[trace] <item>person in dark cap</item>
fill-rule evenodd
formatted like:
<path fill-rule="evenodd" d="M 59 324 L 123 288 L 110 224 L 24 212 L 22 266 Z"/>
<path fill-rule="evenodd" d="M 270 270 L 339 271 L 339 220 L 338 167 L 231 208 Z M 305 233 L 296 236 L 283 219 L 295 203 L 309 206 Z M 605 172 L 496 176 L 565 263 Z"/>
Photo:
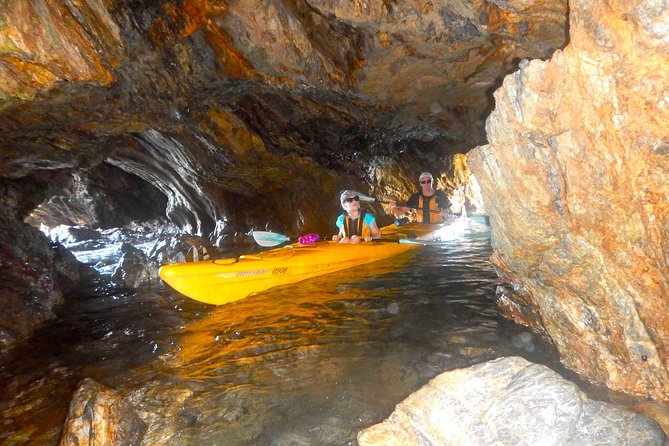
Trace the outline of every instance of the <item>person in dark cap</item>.
<path fill-rule="evenodd" d="M 369 241 L 380 237 L 381 235 L 374 216 L 366 210 L 361 210 L 359 193 L 353 190 L 344 190 L 340 196 L 340 203 L 345 212 L 337 218 L 336 225 L 339 229 L 339 233 L 333 236 L 332 240 L 342 243 L 359 243 L 362 241 Z"/>

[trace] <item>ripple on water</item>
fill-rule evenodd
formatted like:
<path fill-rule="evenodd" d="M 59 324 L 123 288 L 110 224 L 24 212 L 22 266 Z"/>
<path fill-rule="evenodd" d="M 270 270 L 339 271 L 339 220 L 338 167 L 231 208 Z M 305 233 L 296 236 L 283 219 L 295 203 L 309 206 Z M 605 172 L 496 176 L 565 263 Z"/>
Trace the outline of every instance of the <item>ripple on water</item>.
<path fill-rule="evenodd" d="M 80 379 L 86 376 L 128 393 L 134 402 L 146 409 L 146 416 L 157 428 L 150 434 L 178 440 L 179 444 L 208 445 L 335 445 L 354 444 L 358 430 L 384 419 L 399 401 L 441 372 L 506 355 L 521 354 L 536 362 L 557 364 L 557 356 L 538 338 L 499 318 L 494 303 L 497 278 L 489 261 L 490 241 L 484 238 L 422 248 L 379 262 L 271 290 L 228 305 L 213 307 L 189 300 L 166 288 L 127 294 L 104 288 L 85 301 L 62 310 L 62 318 L 46 327 L 0 372 L 0 384 L 7 390 L 0 399 L 3 439 L 15 445 L 29 444 L 41 431 L 40 444 L 56 444 L 71 395 Z"/>

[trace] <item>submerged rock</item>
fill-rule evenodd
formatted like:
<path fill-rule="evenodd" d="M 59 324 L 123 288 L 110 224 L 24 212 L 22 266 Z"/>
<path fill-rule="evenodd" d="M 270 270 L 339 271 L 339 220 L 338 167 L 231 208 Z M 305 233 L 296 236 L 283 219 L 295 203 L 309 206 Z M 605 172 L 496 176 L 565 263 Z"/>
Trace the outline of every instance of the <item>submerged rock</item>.
<path fill-rule="evenodd" d="M 158 269 L 158 265 L 144 254 L 140 249 L 128 244 L 123 244 L 122 248 L 123 254 L 111 277 L 113 283 L 122 287 L 130 289 L 136 289 L 143 285 L 147 285 L 154 284 L 159 282 Z"/>
<path fill-rule="evenodd" d="M 123 400 L 117 392 L 102 385 L 86 377 L 72 399 L 63 435 L 58 446 L 106 445 L 110 446 L 137 445 L 141 443 L 146 431 L 146 426 L 131 405 Z"/>
<path fill-rule="evenodd" d="M 617 408 L 610 404 L 591 400 L 573 384 L 545 366 L 531 363 L 519 357 L 508 357 L 441 374 L 396 406 L 395 411 L 382 423 L 359 432 L 358 439 L 361 446 L 458 445 L 532 446 L 537 445 L 594 445 L 628 446 L 647 445 L 667 445 L 665 434 L 656 422 L 644 416 Z"/>

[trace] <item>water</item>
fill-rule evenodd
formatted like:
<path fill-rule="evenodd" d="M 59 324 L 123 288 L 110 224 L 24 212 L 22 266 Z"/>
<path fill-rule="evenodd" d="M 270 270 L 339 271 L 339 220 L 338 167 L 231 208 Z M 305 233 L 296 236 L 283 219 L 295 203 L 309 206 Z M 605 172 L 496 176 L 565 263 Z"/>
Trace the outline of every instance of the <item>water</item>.
<path fill-rule="evenodd" d="M 57 444 L 72 393 L 81 379 L 88 376 L 121 392 L 141 404 L 160 428 L 148 434 L 152 444 L 222 445 L 354 445 L 357 432 L 386 418 L 400 401 L 441 372 L 513 354 L 559 369 L 557 354 L 534 335 L 500 318 L 493 301 L 497 279 L 490 263 L 490 239 L 456 239 L 446 244 L 416 249 L 390 259 L 265 292 L 219 308 L 194 302 L 164 287 L 133 293 L 121 293 L 99 286 L 85 302 L 72 303 L 60 310 L 61 318 L 41 329 L 26 347 L 16 351 L 12 360 L 1 367 L 0 384 L 5 390 L 0 398 L 0 443 L 10 445 Z"/>

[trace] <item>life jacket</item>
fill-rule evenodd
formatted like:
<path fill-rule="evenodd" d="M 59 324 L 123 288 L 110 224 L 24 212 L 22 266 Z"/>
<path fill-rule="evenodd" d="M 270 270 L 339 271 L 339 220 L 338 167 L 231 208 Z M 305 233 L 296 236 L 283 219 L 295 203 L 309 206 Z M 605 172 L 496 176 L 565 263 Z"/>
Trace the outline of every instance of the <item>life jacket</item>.
<path fill-rule="evenodd" d="M 349 238 L 357 234 L 360 238 L 364 238 L 371 235 L 371 231 L 369 227 L 363 222 L 368 211 L 361 210 L 358 218 L 354 220 L 346 213 L 343 214 L 344 218 L 343 227 L 344 231 L 344 235 Z"/>
<path fill-rule="evenodd" d="M 439 212 L 441 210 L 437 204 L 437 196 L 436 191 L 432 196 L 428 197 L 424 197 L 421 193 L 419 197 L 416 215 L 416 221 L 420 223 L 438 223 L 442 222 L 442 218 Z M 432 211 L 438 211 L 436 212 L 430 212 Z M 427 204 L 424 203 L 427 201 Z"/>

